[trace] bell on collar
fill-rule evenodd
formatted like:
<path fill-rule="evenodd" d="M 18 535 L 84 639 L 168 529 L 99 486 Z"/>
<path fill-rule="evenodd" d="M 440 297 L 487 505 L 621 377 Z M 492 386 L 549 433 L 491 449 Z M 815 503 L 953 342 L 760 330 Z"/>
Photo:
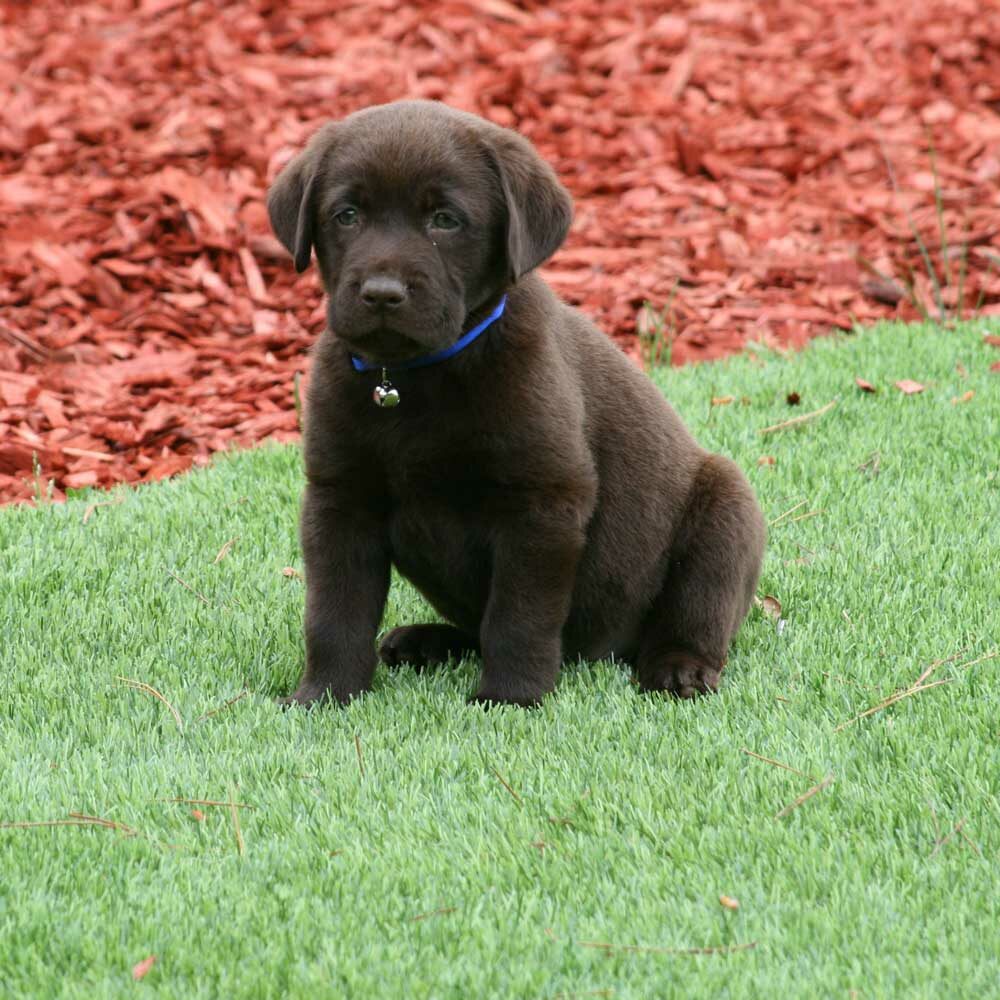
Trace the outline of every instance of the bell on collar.
<path fill-rule="evenodd" d="M 373 399 L 376 405 L 382 408 L 392 408 L 398 405 L 400 401 L 399 391 L 389 382 L 387 375 L 387 370 L 383 367 L 381 383 L 375 387 L 373 394 Z"/>

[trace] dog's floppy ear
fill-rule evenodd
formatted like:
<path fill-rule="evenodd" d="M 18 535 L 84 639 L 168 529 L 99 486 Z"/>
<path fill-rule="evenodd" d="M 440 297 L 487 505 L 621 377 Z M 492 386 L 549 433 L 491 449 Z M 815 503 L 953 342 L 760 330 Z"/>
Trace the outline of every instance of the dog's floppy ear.
<path fill-rule="evenodd" d="M 267 198 L 267 207 L 272 228 L 280 241 L 293 256 L 297 272 L 301 273 L 309 266 L 313 244 L 314 210 L 313 199 L 322 158 L 332 145 L 333 125 L 328 125 L 319 130 L 312 138 L 305 149 L 284 167 L 271 186 Z"/>
<path fill-rule="evenodd" d="M 499 174 L 507 211 L 506 253 L 510 280 L 514 282 L 549 258 L 565 240 L 572 220 L 572 200 L 552 169 L 538 154 L 528 140 L 508 129 L 490 129 L 489 146 L 495 168 Z"/>

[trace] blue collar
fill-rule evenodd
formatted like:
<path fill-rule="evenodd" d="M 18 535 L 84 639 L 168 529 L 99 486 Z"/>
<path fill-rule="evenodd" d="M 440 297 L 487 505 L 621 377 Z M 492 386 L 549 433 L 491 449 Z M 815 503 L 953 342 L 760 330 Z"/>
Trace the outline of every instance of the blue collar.
<path fill-rule="evenodd" d="M 503 314 L 507 299 L 505 294 L 493 312 L 449 347 L 431 354 L 422 356 L 402 362 L 386 365 L 374 362 L 367 362 L 355 355 L 350 355 L 352 365 L 356 371 L 361 372 L 376 370 L 403 370 L 424 367 L 450 358 L 461 351 L 476 339 Z"/>

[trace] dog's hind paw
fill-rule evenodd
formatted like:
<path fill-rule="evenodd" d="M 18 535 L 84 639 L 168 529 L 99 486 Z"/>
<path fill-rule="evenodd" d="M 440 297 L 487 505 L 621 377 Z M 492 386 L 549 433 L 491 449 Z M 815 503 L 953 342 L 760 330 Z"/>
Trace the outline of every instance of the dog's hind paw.
<path fill-rule="evenodd" d="M 459 659 L 464 654 L 478 652 L 478 642 L 454 626 L 442 624 L 420 624 L 395 628 L 384 636 L 378 647 L 378 657 L 386 666 L 395 667 L 405 663 L 419 671 L 427 667 L 442 663 L 451 658 Z"/>

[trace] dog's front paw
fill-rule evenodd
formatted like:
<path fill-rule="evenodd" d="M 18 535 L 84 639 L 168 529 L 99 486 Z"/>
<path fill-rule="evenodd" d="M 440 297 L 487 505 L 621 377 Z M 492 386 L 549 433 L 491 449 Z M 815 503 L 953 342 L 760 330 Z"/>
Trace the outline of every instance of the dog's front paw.
<path fill-rule="evenodd" d="M 679 698 L 688 699 L 704 694 L 717 692 L 724 664 L 713 665 L 690 652 L 678 651 L 664 654 L 640 671 L 639 682 L 640 688 L 645 691 L 665 691 Z"/>
<path fill-rule="evenodd" d="M 497 680 L 484 677 L 475 693 L 468 698 L 469 704 L 478 704 L 485 709 L 498 705 L 513 705 L 525 708 L 533 708 L 541 705 L 543 698 L 555 687 L 539 683 L 529 683 L 519 679 L 516 683 L 507 678 Z"/>
<path fill-rule="evenodd" d="M 469 705 L 478 705 L 485 710 L 502 705 L 511 705 L 524 708 L 536 708 L 541 704 L 542 696 L 527 695 L 514 697 L 504 694 L 482 692 L 478 691 L 467 699 Z"/>
<path fill-rule="evenodd" d="M 345 705 L 355 697 L 359 696 L 362 692 L 341 692 L 331 686 L 304 682 L 289 696 L 277 699 L 277 704 L 283 707 L 299 706 L 306 707 L 323 704 L 338 704 Z"/>

